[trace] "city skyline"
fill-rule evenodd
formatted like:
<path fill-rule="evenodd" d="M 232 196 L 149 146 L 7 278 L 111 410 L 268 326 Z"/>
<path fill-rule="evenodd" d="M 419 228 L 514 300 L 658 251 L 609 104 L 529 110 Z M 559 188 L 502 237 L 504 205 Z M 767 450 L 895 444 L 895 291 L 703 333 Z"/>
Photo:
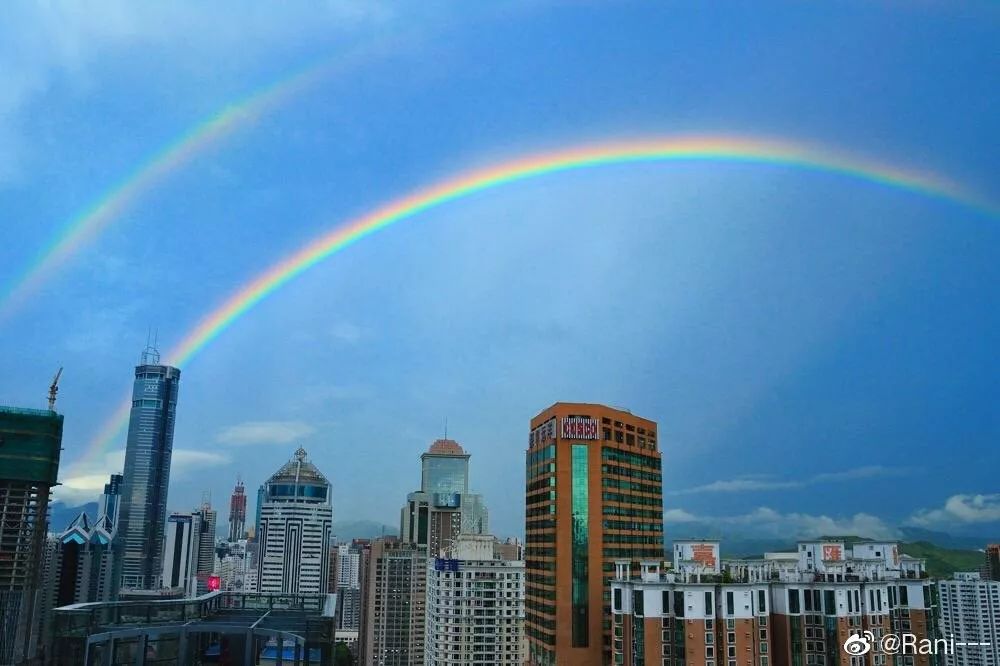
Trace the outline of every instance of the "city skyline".
<path fill-rule="evenodd" d="M 660 423 L 667 536 L 707 523 L 791 538 L 836 533 L 889 538 L 902 526 L 988 537 L 1000 530 L 996 404 L 999 362 L 989 338 L 1000 313 L 997 219 L 979 209 L 850 176 L 788 166 L 717 160 L 681 160 L 586 169 L 516 182 L 429 210 L 320 263 L 266 298 L 184 363 L 167 510 L 189 511 L 206 491 L 225 499 L 238 473 L 253 490 L 300 445 L 327 471 L 337 516 L 395 524 L 401 495 L 368 496 L 366 477 L 376 473 L 393 487 L 416 488 L 413 461 L 446 429 L 477 461 L 470 484 L 490 505 L 491 532 L 522 533 L 523 422 L 556 399 L 620 405 Z M 41 407 L 51 372 L 65 365 L 58 407 L 66 418 L 58 497 L 72 506 L 97 500 L 109 474 L 123 472 L 124 435 L 102 449 L 93 445 L 129 390 L 127 378 L 151 326 L 165 349 L 180 349 L 201 320 L 268 267 L 349 220 L 460 174 L 577 146 L 658 137 L 723 136 L 808 145 L 952 182 L 990 202 L 998 199 L 998 157 L 982 147 L 997 144 L 1000 129 L 988 78 L 995 7 L 833 7 L 820 19 L 787 5 L 766 18 L 749 11 L 699 14 L 679 7 L 564 8 L 530 2 L 510 10 L 453 16 L 436 9 L 371 12 L 347 4 L 325 11 L 236 17 L 222 36 L 172 12 L 123 7 L 104 25 L 78 13 L 5 8 L 32 29 L 13 35 L 0 21 L 0 66 L 22 74 L 0 84 L 0 199 L 5 215 L 0 255 L 2 299 L 69 228 L 110 200 L 106 223 L 66 254 L 0 320 L 0 402 Z M 167 162 L 124 199 L 106 196 L 164 154 Z M 209 127 L 186 151 L 169 152 L 198 127 Z M 552 48 L 553 33 L 588 48 Z M 884 72 L 870 64 L 889 53 Z"/>

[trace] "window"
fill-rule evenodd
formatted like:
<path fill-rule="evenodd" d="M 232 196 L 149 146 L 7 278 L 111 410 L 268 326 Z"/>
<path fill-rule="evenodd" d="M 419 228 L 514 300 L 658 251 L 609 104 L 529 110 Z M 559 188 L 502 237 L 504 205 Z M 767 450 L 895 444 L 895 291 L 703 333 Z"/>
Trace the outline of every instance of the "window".
<path fill-rule="evenodd" d="M 685 616 L 684 609 L 684 593 L 677 590 L 674 594 L 674 602 L 673 606 L 674 616 L 678 618 L 682 618 Z"/>
<path fill-rule="evenodd" d="M 572 579 L 571 600 L 572 617 L 571 622 L 571 646 L 576 647 L 589 647 L 589 490 L 588 445 L 573 444 L 571 449 L 572 495 L 571 534 L 572 542 L 571 575 Z M 639 609 L 633 608 L 633 613 L 642 614 L 641 601 Z"/>
<path fill-rule="evenodd" d="M 714 634 L 712 633 L 707 633 L 709 632 L 705 633 L 705 643 L 706 645 L 710 645 L 714 643 Z"/>
<path fill-rule="evenodd" d="M 613 602 L 612 609 L 616 611 L 621 611 L 622 594 L 622 590 L 619 588 L 615 588 L 613 591 Z"/>
<path fill-rule="evenodd" d="M 714 656 L 714 647 L 712 646 L 706 646 L 705 650 L 705 654 L 706 658 L 713 658 Z"/>
<path fill-rule="evenodd" d="M 735 611 L 734 606 L 734 593 L 731 591 L 726 591 L 726 611 L 729 616 L 733 615 Z"/>
<path fill-rule="evenodd" d="M 705 602 L 705 606 L 706 614 L 709 614 L 713 608 L 713 593 L 707 590 L 704 594 Z"/>
<path fill-rule="evenodd" d="M 908 588 L 905 584 L 899 587 L 899 599 L 900 605 L 909 606 L 908 597 Z"/>
<path fill-rule="evenodd" d="M 633 614 L 637 616 L 644 616 L 644 596 L 642 590 L 633 590 Z"/>
<path fill-rule="evenodd" d="M 801 613 L 800 606 L 799 590 L 794 588 L 788 589 L 788 601 L 789 613 L 796 614 Z"/>

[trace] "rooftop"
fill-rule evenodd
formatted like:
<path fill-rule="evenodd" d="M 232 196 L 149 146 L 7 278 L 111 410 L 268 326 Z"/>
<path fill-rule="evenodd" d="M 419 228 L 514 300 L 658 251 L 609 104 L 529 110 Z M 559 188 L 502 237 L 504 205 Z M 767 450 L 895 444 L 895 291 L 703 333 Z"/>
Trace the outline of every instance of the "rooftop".
<path fill-rule="evenodd" d="M 313 463 L 308 461 L 306 451 L 300 446 L 291 460 L 283 465 L 267 482 L 272 483 L 281 482 L 290 483 L 316 483 L 329 486 L 329 482 Z"/>
<path fill-rule="evenodd" d="M 439 455 L 465 455 L 465 451 L 459 443 L 453 440 L 447 439 L 438 439 L 431 445 L 427 453 Z"/>

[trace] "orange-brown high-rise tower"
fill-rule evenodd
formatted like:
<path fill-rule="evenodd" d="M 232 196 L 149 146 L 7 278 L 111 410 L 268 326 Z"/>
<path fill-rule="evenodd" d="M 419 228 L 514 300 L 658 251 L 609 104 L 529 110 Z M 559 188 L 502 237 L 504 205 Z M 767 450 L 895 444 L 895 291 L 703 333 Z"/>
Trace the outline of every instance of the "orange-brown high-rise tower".
<path fill-rule="evenodd" d="M 639 560 L 664 560 L 661 459 L 656 423 L 622 410 L 596 404 L 556 403 L 531 420 L 526 466 L 526 607 L 525 630 L 528 641 L 529 663 L 539 666 L 599 666 L 610 662 L 610 583 L 615 574 L 614 561 L 626 559 L 638 564 Z"/>

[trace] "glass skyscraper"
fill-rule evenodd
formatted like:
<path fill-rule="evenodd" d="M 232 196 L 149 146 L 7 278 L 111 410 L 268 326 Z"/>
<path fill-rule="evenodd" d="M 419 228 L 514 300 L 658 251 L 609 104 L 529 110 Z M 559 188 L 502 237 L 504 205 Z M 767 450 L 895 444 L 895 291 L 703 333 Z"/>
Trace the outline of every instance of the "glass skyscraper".
<path fill-rule="evenodd" d="M 456 441 L 441 439 L 434 442 L 426 453 L 421 454 L 421 490 L 407 494 L 407 503 L 401 510 L 401 537 L 403 541 L 417 544 L 426 547 L 428 556 L 436 556 L 460 534 L 484 534 L 488 532 L 488 512 L 481 495 L 469 492 L 469 456 Z"/>
<path fill-rule="evenodd" d="M 147 346 L 135 371 L 122 489 L 120 530 L 121 540 L 120 566 L 122 589 L 154 589 L 161 573 L 167 498 L 180 370 L 174 367 L 161 365 L 159 353 L 153 348 Z"/>

